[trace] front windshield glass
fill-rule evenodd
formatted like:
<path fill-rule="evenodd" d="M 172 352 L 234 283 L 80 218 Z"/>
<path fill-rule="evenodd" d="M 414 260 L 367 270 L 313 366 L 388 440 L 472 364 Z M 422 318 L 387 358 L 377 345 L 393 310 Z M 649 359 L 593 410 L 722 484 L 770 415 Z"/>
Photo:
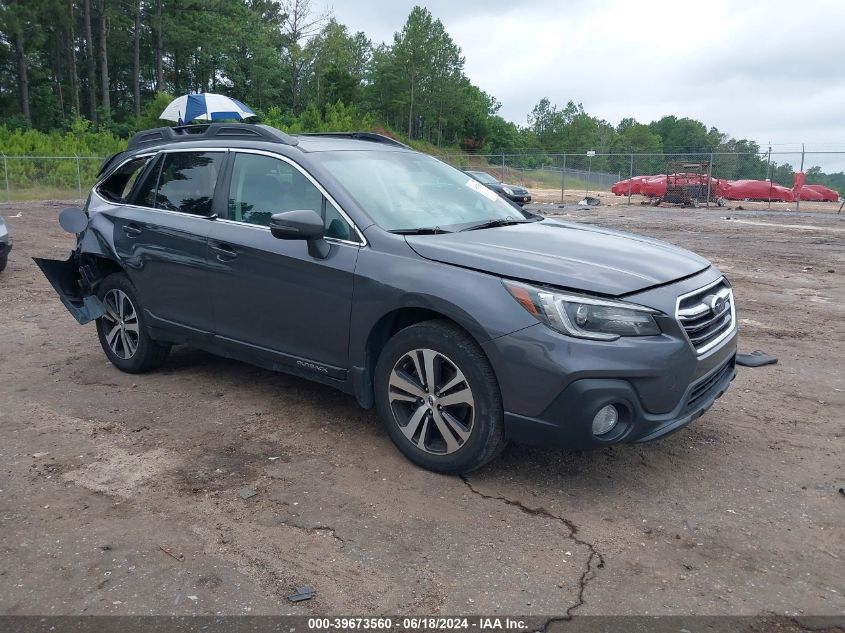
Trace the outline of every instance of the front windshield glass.
<path fill-rule="evenodd" d="M 499 182 L 498 180 L 485 172 L 471 171 L 466 173 L 468 173 L 475 177 L 479 181 L 486 184 L 495 184 Z"/>
<path fill-rule="evenodd" d="M 528 217 L 520 210 L 468 175 L 427 155 L 409 152 L 365 151 L 322 152 L 314 155 L 379 226 L 389 231 L 407 231 L 438 228 L 448 232 L 481 222 L 514 219 L 522 222 Z"/>

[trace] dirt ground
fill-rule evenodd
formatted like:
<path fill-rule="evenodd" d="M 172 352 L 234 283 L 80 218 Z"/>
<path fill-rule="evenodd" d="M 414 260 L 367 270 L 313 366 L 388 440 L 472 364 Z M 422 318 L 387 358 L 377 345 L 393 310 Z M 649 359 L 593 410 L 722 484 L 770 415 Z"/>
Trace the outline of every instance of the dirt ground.
<path fill-rule="evenodd" d="M 92 326 L 78 327 L 29 258 L 33 256 L 65 257 L 74 241 L 55 224 L 61 202 L 0 205 L 16 243 L 9 265 L 0 280 L 0 614 L 456 614 L 729 614 L 842 615 L 845 611 L 845 370 L 845 216 L 754 212 L 689 210 L 614 206 L 584 209 L 537 207 L 570 219 L 641 232 L 693 249 L 715 261 L 735 285 L 741 328 L 741 351 L 763 350 L 779 357 L 779 365 L 753 369 L 741 368 L 732 388 L 706 415 L 675 435 L 653 443 L 578 454 L 513 446 L 493 464 L 465 478 L 439 476 L 416 468 L 394 449 L 373 412 L 360 410 L 353 399 L 329 388 L 185 349 L 176 349 L 164 369 L 141 377 L 122 374 L 105 360 Z M 317 589 L 314 600 L 293 604 L 285 598 L 303 584 Z"/>

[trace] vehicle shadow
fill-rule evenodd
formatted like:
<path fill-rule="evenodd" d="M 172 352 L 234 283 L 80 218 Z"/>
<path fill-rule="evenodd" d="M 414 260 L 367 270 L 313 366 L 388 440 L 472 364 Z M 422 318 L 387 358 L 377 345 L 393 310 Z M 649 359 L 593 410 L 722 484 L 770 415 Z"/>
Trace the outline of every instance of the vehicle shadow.
<path fill-rule="evenodd" d="M 467 475 L 473 480 L 515 489 L 530 489 L 534 493 L 577 498 L 603 496 L 610 502 L 621 494 L 646 497 L 666 492 L 670 480 L 694 485 L 705 467 L 712 467 L 713 457 L 708 450 L 724 442 L 718 426 L 712 423 L 720 416 L 718 403 L 713 411 L 688 427 L 659 440 L 645 444 L 622 444 L 589 451 L 568 451 L 564 449 L 526 446 L 511 443 L 499 457 L 484 467 Z M 288 407 L 306 408 L 307 416 L 298 418 L 299 423 L 323 429 L 337 425 L 346 436 L 360 434 L 362 442 L 378 441 L 394 457 L 394 450 L 375 410 L 361 410 L 354 397 L 333 388 L 290 375 L 263 369 L 234 360 L 222 358 L 202 351 L 176 347 L 165 365 L 156 374 L 190 376 L 205 389 L 211 388 L 257 406 L 263 403 L 279 412 Z M 724 457 L 725 449 L 719 448 L 718 454 Z M 406 468 L 417 469 L 409 461 Z"/>

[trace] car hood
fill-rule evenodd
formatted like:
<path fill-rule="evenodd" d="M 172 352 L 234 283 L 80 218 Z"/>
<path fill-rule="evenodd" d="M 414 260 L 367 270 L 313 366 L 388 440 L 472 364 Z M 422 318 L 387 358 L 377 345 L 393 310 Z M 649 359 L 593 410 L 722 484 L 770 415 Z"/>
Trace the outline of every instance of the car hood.
<path fill-rule="evenodd" d="M 506 277 L 608 296 L 620 296 L 663 284 L 692 275 L 709 267 L 708 261 L 688 251 L 660 241 L 636 235 L 586 225 L 546 219 L 542 221 L 485 229 L 446 234 L 406 236 L 407 242 L 416 253 L 427 259 L 482 271 Z"/>

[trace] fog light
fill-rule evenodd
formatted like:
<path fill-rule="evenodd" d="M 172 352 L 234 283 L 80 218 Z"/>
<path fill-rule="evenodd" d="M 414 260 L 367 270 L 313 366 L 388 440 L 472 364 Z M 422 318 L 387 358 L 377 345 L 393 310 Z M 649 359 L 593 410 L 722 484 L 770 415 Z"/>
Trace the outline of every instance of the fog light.
<path fill-rule="evenodd" d="M 606 405 L 597 412 L 592 422 L 592 431 L 594 435 L 599 436 L 603 435 L 609 432 L 616 426 L 619 417 L 617 408 L 613 405 Z"/>

